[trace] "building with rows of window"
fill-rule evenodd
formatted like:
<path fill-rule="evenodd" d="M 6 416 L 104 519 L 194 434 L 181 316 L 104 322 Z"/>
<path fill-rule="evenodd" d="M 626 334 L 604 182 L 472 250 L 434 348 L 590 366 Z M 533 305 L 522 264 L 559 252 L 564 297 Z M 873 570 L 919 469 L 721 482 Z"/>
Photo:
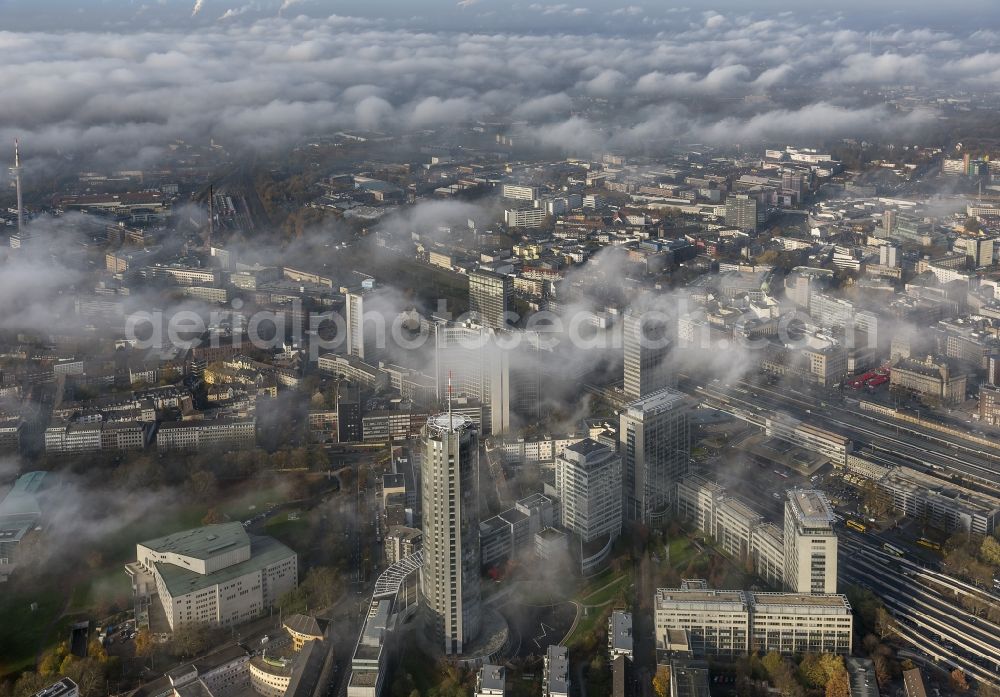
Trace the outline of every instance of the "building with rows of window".
<path fill-rule="evenodd" d="M 133 588 L 138 597 L 157 594 L 172 630 L 186 623 L 206 623 L 226 626 L 238 624 L 258 617 L 272 607 L 283 594 L 298 587 L 297 553 L 272 538 L 248 535 L 240 522 L 233 522 L 196 528 L 137 544 L 137 561 L 126 566 L 133 581 Z"/>
<path fill-rule="evenodd" d="M 707 589 L 697 583 L 683 588 L 658 589 L 654 597 L 656 642 L 659 649 L 670 646 L 670 632 L 682 631 L 686 633 L 690 650 L 696 658 L 711 655 L 740 656 L 752 651 L 776 651 L 788 655 L 809 652 L 825 652 L 846 655 L 852 651 L 852 609 L 845 596 L 838 594 L 776 593 Z"/>

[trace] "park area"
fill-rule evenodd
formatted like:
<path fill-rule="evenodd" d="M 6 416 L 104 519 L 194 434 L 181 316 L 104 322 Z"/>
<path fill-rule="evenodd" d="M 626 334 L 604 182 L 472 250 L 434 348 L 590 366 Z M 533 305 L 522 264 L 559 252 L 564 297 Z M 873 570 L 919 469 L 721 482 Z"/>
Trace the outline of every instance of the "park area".
<path fill-rule="evenodd" d="M 248 529 L 253 534 L 269 534 L 300 552 L 300 556 L 324 561 L 333 552 L 326 552 L 323 540 L 337 523 L 336 516 L 321 516 L 305 509 L 316 502 L 294 500 L 301 487 L 290 487 L 286 477 L 273 476 L 215 486 L 210 500 L 200 497 L 175 497 L 171 506 L 151 507 L 124 526 L 105 525 L 101 534 L 82 538 L 85 542 L 73 544 L 74 531 L 49 529 L 40 532 L 31 542 L 36 562 L 18 570 L 0 589 L 0 615 L 6 619 L 0 626 L 0 679 L 33 668 L 41 654 L 69 638 L 71 624 L 90 620 L 92 630 L 107 620 L 116 621 L 131 609 L 131 588 L 124 564 L 135 559 L 135 545 L 139 542 L 208 523 L 260 519 Z M 317 477 L 310 490 L 315 496 L 336 487 L 336 481 Z"/>

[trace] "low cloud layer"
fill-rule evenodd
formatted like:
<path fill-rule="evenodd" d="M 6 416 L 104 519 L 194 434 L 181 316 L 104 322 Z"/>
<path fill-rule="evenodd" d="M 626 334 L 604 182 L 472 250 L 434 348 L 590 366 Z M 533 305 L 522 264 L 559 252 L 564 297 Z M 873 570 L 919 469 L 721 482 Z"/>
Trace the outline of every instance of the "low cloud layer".
<path fill-rule="evenodd" d="M 604 22 L 601 33 L 537 35 L 490 29 L 497 3 L 467 3 L 463 9 L 482 29 L 429 32 L 400 28 L 398 19 L 295 15 L 315 3 L 253 4 L 199 2 L 193 28 L 100 31 L 0 32 L 0 49 L 6 57 L 0 72 L 6 93 L 0 104 L 0 143 L 19 135 L 34 158 L 87 154 L 115 161 L 155 160 L 158 149 L 175 139 L 216 140 L 234 148 L 282 146 L 305 136 L 347 128 L 393 132 L 439 127 L 476 120 L 518 120 L 538 129 L 543 141 L 574 147 L 604 142 L 625 147 L 652 135 L 720 142 L 743 142 L 789 131 L 798 137 L 896 133 L 928 121 L 929 115 L 891 113 L 859 98 L 860 89 L 905 84 L 975 90 L 995 85 L 1000 73 L 1000 59 L 989 31 L 962 35 L 920 28 L 856 31 L 836 18 L 810 23 L 787 13 L 765 18 L 724 12 L 673 11 L 671 24 L 663 23 L 638 6 L 597 10 L 555 3 L 521 7 L 521 14 L 589 16 L 590 28 Z M 623 22 L 647 22 L 656 32 L 616 35 L 614 19 Z"/>

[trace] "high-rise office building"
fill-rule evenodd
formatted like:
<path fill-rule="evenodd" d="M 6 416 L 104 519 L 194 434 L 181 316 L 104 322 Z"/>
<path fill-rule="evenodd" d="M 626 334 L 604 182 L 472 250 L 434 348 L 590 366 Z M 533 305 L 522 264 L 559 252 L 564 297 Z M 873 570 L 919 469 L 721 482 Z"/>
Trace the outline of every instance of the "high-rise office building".
<path fill-rule="evenodd" d="M 446 397 L 450 379 L 454 387 L 454 394 L 472 397 L 482 404 L 483 434 L 500 434 L 510 426 L 510 353 L 498 346 L 495 331 L 476 322 L 467 321 L 462 323 L 440 322 L 434 326 L 438 401 L 443 402 Z"/>
<path fill-rule="evenodd" d="M 880 246 L 880 265 L 885 267 L 896 268 L 900 265 L 899 254 L 899 249 L 898 245 L 892 244 L 885 244 Z"/>
<path fill-rule="evenodd" d="M 555 470 L 555 483 L 560 505 L 560 517 L 563 527 L 579 536 L 582 542 L 589 542 L 602 536 L 609 536 L 612 540 L 620 534 L 622 522 L 621 460 L 613 449 L 588 438 L 569 446 L 556 459 Z"/>
<path fill-rule="evenodd" d="M 986 368 L 985 383 L 991 385 L 996 386 L 1000 385 L 1000 353 L 992 353 L 985 358 Z"/>
<path fill-rule="evenodd" d="M 337 386 L 336 400 L 337 408 L 337 427 L 338 443 L 358 442 L 362 441 L 362 424 L 360 394 L 359 386 L 340 382 Z"/>
<path fill-rule="evenodd" d="M 513 282 L 512 277 L 485 269 L 479 269 L 469 274 L 469 313 L 484 326 L 495 329 L 499 329 L 508 326 L 506 315 L 510 308 L 510 301 L 513 290 Z"/>
<path fill-rule="evenodd" d="M 432 416 L 425 425 L 422 438 L 423 454 L 421 473 L 423 537 L 423 565 L 420 572 L 422 604 L 429 634 L 447 655 L 461 655 L 480 632 L 481 617 L 478 475 L 478 435 L 468 418 L 449 412 Z"/>
<path fill-rule="evenodd" d="M 764 217 L 764 206 L 755 198 L 746 194 L 730 194 L 726 200 L 726 206 L 725 221 L 727 226 L 735 227 L 741 230 L 756 231 Z"/>
<path fill-rule="evenodd" d="M 653 320 L 637 312 L 630 311 L 625 315 L 623 324 L 624 366 L 624 391 L 627 399 L 638 399 L 671 385 L 671 376 L 666 361 L 670 346 L 667 323 L 662 320 Z"/>
<path fill-rule="evenodd" d="M 881 225 L 881 229 L 875 229 L 874 236 L 878 238 L 889 238 L 894 232 L 898 214 L 896 209 L 887 208 L 882 214 Z"/>
<path fill-rule="evenodd" d="M 366 331 L 364 317 L 365 291 L 348 292 L 345 297 L 347 340 L 347 353 L 365 360 L 374 358 L 374 335 Z"/>
<path fill-rule="evenodd" d="M 671 389 L 663 389 L 627 405 L 620 415 L 619 435 L 623 460 L 623 514 L 626 520 L 637 520 L 648 523 L 670 510 L 674 498 L 676 483 L 687 474 L 690 454 L 690 437 L 688 417 L 689 406 L 684 395 Z"/>
<path fill-rule="evenodd" d="M 833 525 L 834 519 L 832 509 L 825 495 L 817 490 L 795 489 L 788 491 L 784 509 L 784 542 L 785 550 L 784 573 L 786 590 L 799 593 L 837 593 L 837 538 Z"/>

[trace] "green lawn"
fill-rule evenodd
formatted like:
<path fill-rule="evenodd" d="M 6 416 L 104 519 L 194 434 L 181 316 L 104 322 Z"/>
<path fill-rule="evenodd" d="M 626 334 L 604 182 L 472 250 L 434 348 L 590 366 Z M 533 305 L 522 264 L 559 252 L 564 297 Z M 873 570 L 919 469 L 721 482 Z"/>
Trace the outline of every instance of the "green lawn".
<path fill-rule="evenodd" d="M 507 684 L 509 697 L 537 697 L 541 692 L 541 682 L 542 668 L 540 664 L 537 669 L 529 671 L 527 675 L 520 671 L 516 670 L 508 670 L 508 680 Z"/>
<path fill-rule="evenodd" d="M 49 625 L 59 616 L 66 598 L 59 589 L 57 580 L 37 582 L 25 587 L 11 587 L 15 580 L 4 586 L 0 596 L 0 617 L 4 618 L 0 625 L 0 676 L 33 667 L 36 655 L 47 637 Z M 37 610 L 31 610 L 31 603 L 37 603 Z"/>
<path fill-rule="evenodd" d="M 676 569 L 682 569 L 687 566 L 693 556 L 698 553 L 687 537 L 680 537 L 670 541 L 668 545 L 669 553 L 669 565 Z"/>
<path fill-rule="evenodd" d="M 289 500 L 289 496 L 278 484 L 278 480 L 265 481 L 255 480 L 252 486 L 245 487 L 243 491 L 221 505 L 216 509 L 219 513 L 233 520 L 244 520 L 256 513 L 263 511 L 271 503 L 281 504 Z"/>
<path fill-rule="evenodd" d="M 123 564 L 134 559 L 136 543 L 198 526 L 212 505 L 203 503 L 188 503 L 174 506 L 167 511 L 150 511 L 149 515 L 109 535 L 94 551 L 98 555 L 95 568 L 84 570 L 71 591 L 72 580 L 61 575 L 51 578 L 14 579 L 0 588 L 0 676 L 33 667 L 37 653 L 65 639 L 69 624 L 82 620 L 101 621 L 100 615 L 114 609 L 128 609 L 131 604 L 130 586 Z M 230 492 L 220 493 L 216 511 L 240 520 L 245 519 L 250 512 L 249 506 L 254 505 L 261 511 L 270 502 L 282 503 L 288 499 L 276 482 L 255 482 Z M 307 526 L 304 520 L 288 521 L 285 513 L 269 521 L 268 531 L 284 541 L 300 534 Z M 32 602 L 39 603 L 35 613 L 29 609 Z M 65 604 L 65 617 L 59 617 Z M 70 593 L 68 604 L 65 593 Z"/>
<path fill-rule="evenodd" d="M 580 617 L 579 622 L 566 642 L 567 646 L 572 647 L 577 644 L 592 633 L 599 625 L 605 623 L 610 612 L 608 607 L 602 608 L 583 608 L 580 612 L 587 613 Z"/>
<path fill-rule="evenodd" d="M 67 610 L 67 614 L 91 612 L 95 607 L 101 607 L 126 609 L 131 606 L 131 593 L 130 582 L 123 565 L 106 565 L 103 569 L 99 569 L 82 580 L 75 586 Z M 104 618 L 93 617 L 98 620 Z"/>
<path fill-rule="evenodd" d="M 623 588 L 627 588 L 631 583 L 631 574 L 625 574 L 602 589 L 596 591 L 584 597 L 580 602 L 585 605 L 602 605 L 612 600 L 618 596 Z"/>
<path fill-rule="evenodd" d="M 267 534 L 275 538 L 294 549 L 296 546 L 296 542 L 309 532 L 309 523 L 305 519 L 305 514 L 300 511 L 298 519 L 289 521 L 287 513 L 282 513 L 273 517 L 267 521 L 264 527 Z"/>
<path fill-rule="evenodd" d="M 595 576 L 588 578 L 580 590 L 581 597 L 592 593 L 608 583 L 614 580 L 619 574 L 615 572 L 612 568 L 607 567 Z"/>
<path fill-rule="evenodd" d="M 207 507 L 202 504 L 181 504 L 170 508 L 169 516 L 165 513 L 155 514 L 151 512 L 149 516 L 111 534 L 100 550 L 104 558 L 103 570 L 107 571 L 114 567 L 120 570 L 127 561 L 134 560 L 136 543 L 201 525 L 201 521 L 207 511 Z"/>

